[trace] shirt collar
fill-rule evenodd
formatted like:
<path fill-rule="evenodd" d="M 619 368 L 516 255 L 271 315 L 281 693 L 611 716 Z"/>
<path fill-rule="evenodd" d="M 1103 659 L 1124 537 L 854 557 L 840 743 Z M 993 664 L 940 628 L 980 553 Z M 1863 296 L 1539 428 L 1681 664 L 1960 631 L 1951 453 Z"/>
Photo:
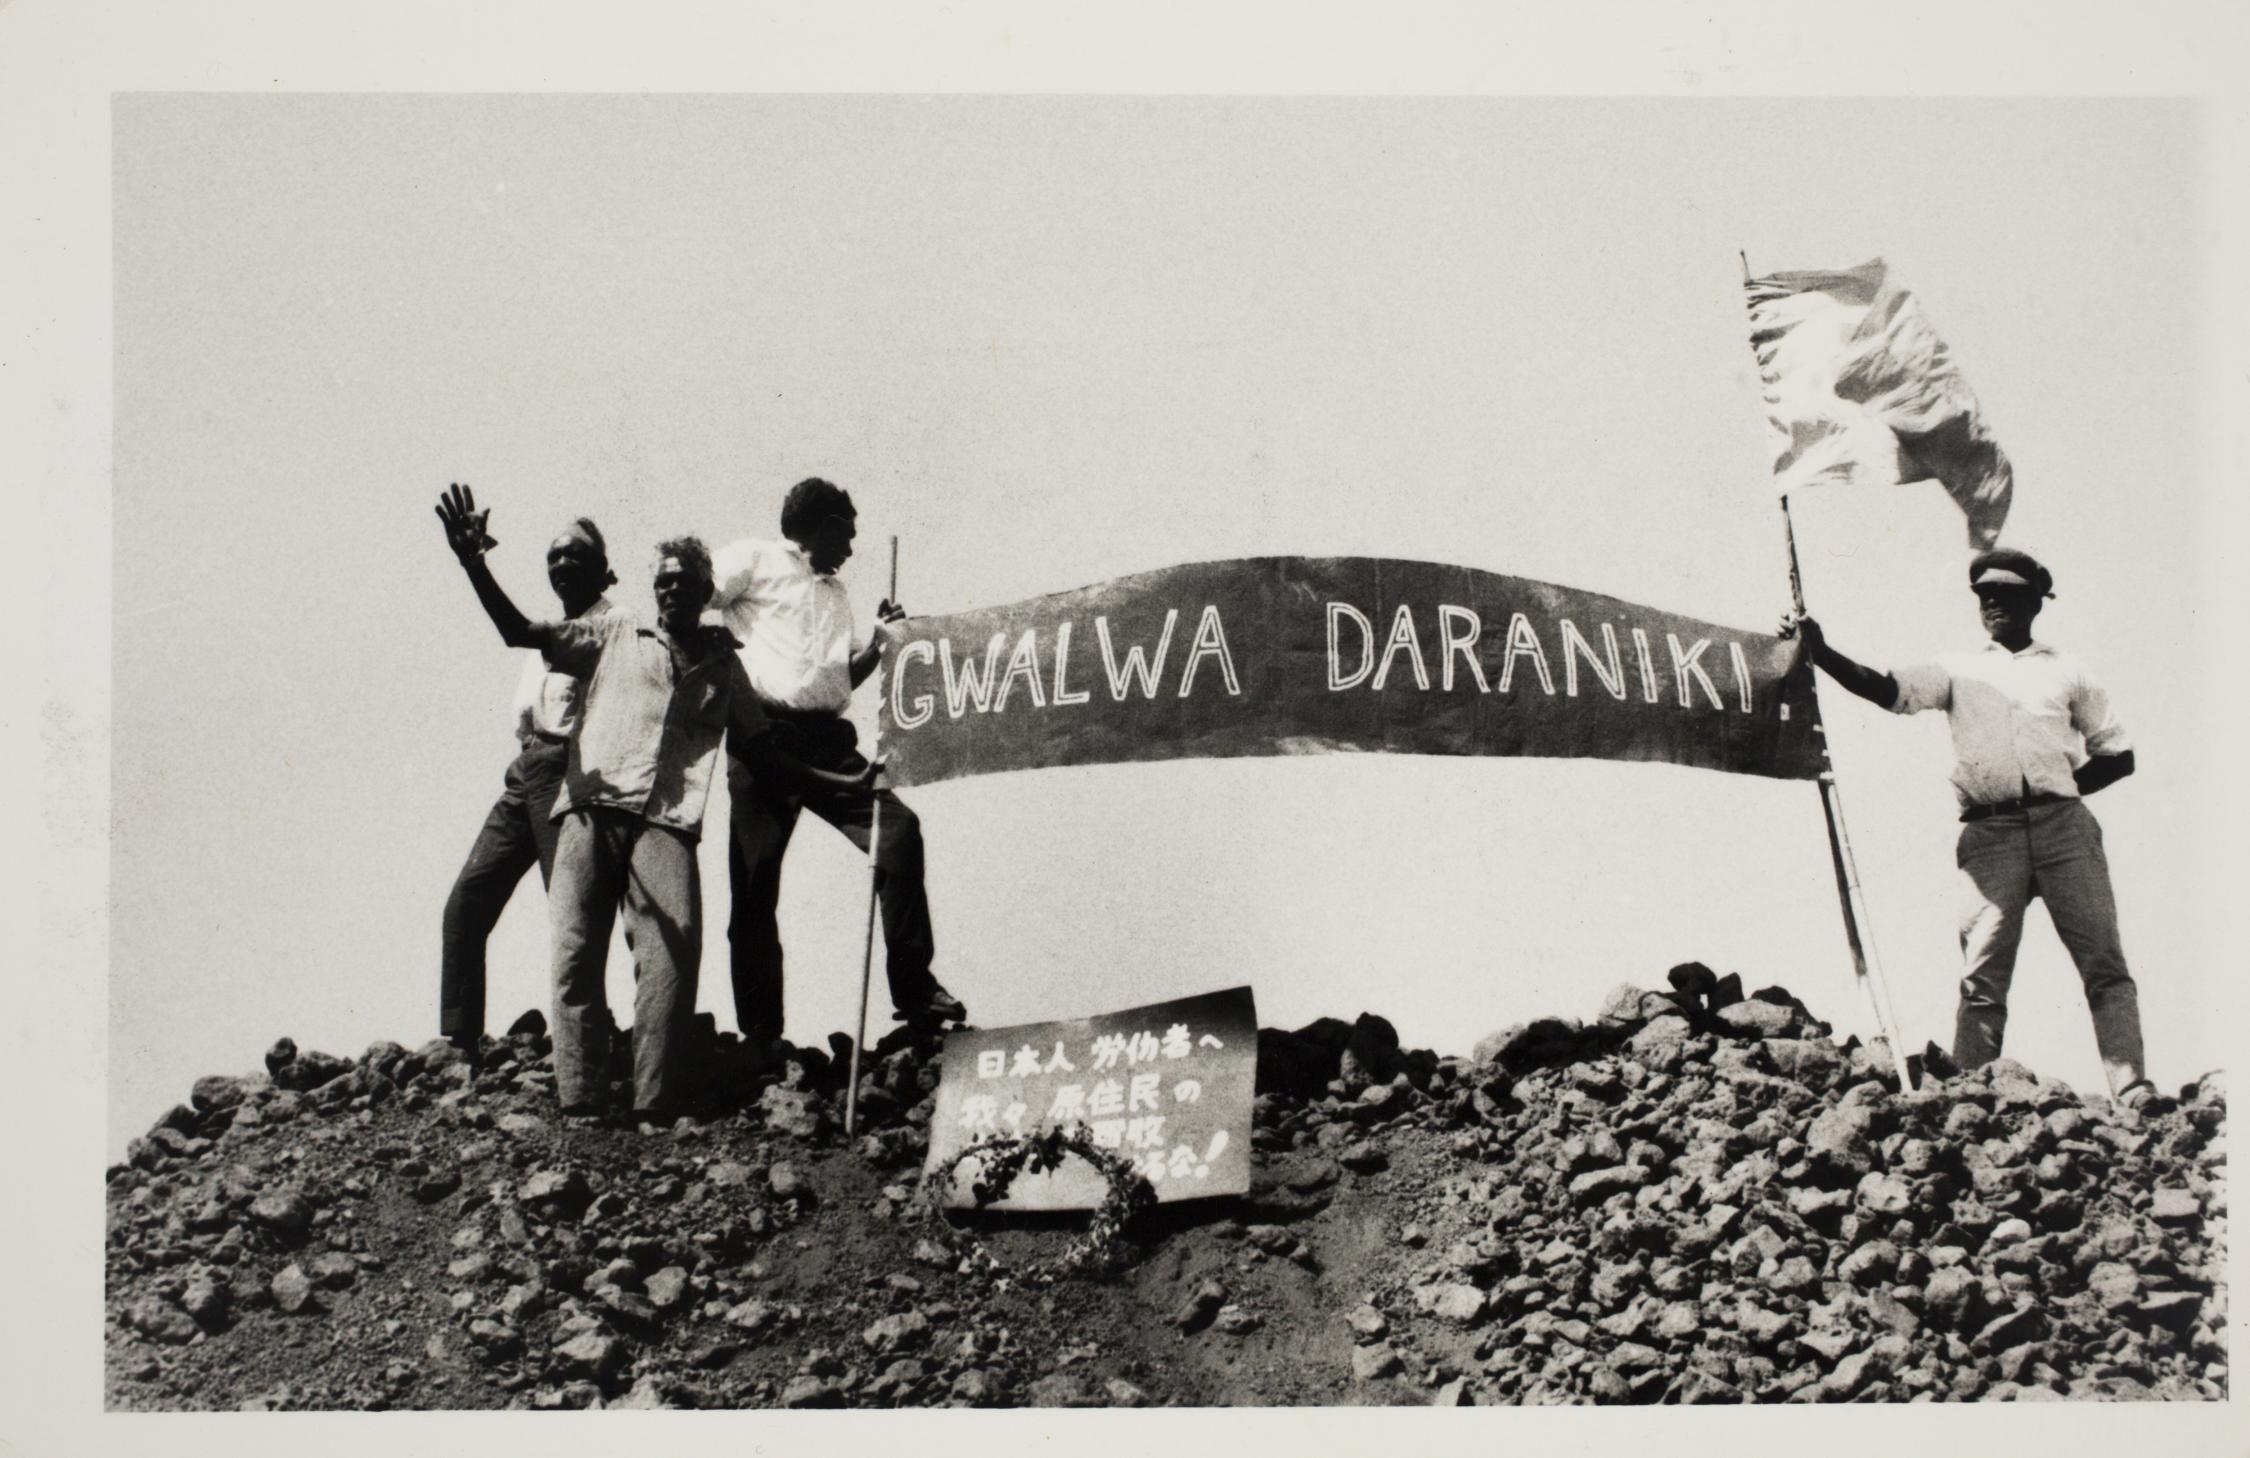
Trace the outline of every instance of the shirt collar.
<path fill-rule="evenodd" d="M 744 645 L 724 623 L 715 623 L 706 618 L 698 621 L 697 630 L 689 644 L 698 662 L 740 649 Z M 637 635 L 662 642 L 667 637 L 660 624 L 636 620 L 634 628 Z"/>
<path fill-rule="evenodd" d="M 580 612 L 574 615 L 572 620 L 585 620 L 611 612 L 611 605 L 605 595 L 601 595 Z"/>
<path fill-rule="evenodd" d="M 2042 640 L 2033 640 L 2020 651 L 2010 650 L 1995 640 L 1987 639 L 1983 650 L 1989 653 L 1999 653 L 2014 657 L 2052 655 L 2056 650 Z"/>

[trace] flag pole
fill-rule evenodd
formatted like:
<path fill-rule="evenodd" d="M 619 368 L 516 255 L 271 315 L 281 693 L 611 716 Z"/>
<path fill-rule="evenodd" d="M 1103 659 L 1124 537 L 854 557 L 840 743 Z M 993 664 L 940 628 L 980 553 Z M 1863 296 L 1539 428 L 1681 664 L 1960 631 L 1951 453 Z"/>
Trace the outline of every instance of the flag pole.
<path fill-rule="evenodd" d="M 1855 976 L 1878 1027 L 1890 1049 L 1894 1069 L 1902 1091 L 1914 1087 L 1896 1024 L 1871 938 L 1863 936 L 1861 924 L 1865 900 L 1845 828 L 1840 796 L 1829 754 L 1816 672 L 1810 685 L 1823 766 L 1817 778 L 1843 922 Z M 1782 492 L 1780 500 L 1792 604 L 1795 615 L 1804 616 L 1806 606 L 1788 493 Z M 1753 280 L 1745 252 L 1741 257 L 1745 286 Z"/>
<path fill-rule="evenodd" d="M 868 891 L 863 948 L 863 959 L 857 1025 L 850 1049 L 844 1131 L 848 1137 L 855 1132 L 857 1086 L 868 1011 L 879 884 L 878 851 L 880 840 L 882 803 L 879 793 L 873 802 L 868 845 Z M 898 589 L 898 538 L 894 533 L 889 540 L 890 555 L 888 591 L 885 602 L 895 602 Z M 878 708 L 871 758 L 879 764 L 881 757 L 881 714 Z"/>

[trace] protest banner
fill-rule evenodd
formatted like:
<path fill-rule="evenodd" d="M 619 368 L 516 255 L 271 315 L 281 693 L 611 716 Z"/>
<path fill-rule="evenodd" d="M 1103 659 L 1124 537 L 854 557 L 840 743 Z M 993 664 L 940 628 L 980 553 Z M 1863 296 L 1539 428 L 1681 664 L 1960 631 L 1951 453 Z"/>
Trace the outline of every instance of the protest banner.
<path fill-rule="evenodd" d="M 1661 762 L 1777 778 L 1814 778 L 1823 768 L 1807 674 L 1789 672 L 1793 646 L 1766 634 L 1726 628 L 1579 590 L 1457 566 L 1376 558 L 1263 557 L 1180 565 L 1000 607 L 904 621 L 885 642 L 881 733 L 892 783 L 905 786 L 1034 767 L 1188 758 L 1357 752 L 1602 758 Z"/>
<path fill-rule="evenodd" d="M 1250 987 L 1241 987 L 1075 1020 L 961 1031 L 948 1036 L 924 1171 L 941 1170 L 964 1150 L 995 1140 L 1029 1137 L 1051 1129 L 1081 1129 L 1092 1144 L 1115 1153 L 1148 1180 L 1160 1202 L 1244 1193 L 1249 1189 L 1249 1145 L 1256 1072 L 1256 1015 Z M 1085 1161 L 1068 1158 L 1059 1170 L 1020 1173 L 993 1210 L 1096 1209 L 1111 1195 L 1108 1179 Z M 968 1208 L 979 1161 L 972 1155 L 958 1166 L 942 1201 L 950 1208 Z"/>

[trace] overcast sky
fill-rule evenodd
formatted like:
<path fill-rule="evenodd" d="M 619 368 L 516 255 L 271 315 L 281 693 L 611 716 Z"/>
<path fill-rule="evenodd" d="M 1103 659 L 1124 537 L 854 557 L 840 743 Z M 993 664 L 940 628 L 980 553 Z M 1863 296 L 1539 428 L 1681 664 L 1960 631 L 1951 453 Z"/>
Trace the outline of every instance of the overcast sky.
<path fill-rule="evenodd" d="M 542 545 L 582 512 L 608 530 L 626 607 L 648 608 L 647 548 L 662 535 L 769 536 L 786 486 L 817 472 L 855 493 L 864 555 L 844 571 L 864 623 L 896 533 L 905 605 L 931 614 L 1000 603 L 1184 561 L 1277 553 L 1396 555 L 1508 572 L 1763 631 L 1788 601 L 1736 251 L 1761 269 L 1843 267 L 1880 254 L 1922 299 L 2018 469 L 2009 540 L 2043 556 L 2059 585 L 2038 633 L 2088 659 L 2135 737 L 2142 771 L 2098 800 L 2157 1081 L 2173 1085 L 2220 1062 L 2223 885 L 2206 785 L 2226 744 L 2204 678 L 2220 654 L 2201 576 L 2214 493 L 2195 411 L 2207 209 L 2191 103 L 123 96 L 116 104 L 113 852 L 109 1142 L 118 1149 L 206 1072 L 247 1070 L 277 1034 L 341 1053 L 435 1034 L 439 910 L 508 761 L 514 660 L 482 619 L 429 510 L 446 482 L 465 479 L 494 510 L 495 570 L 527 609 L 546 610 Z M 1793 991 L 1843 1030 L 1873 1032 L 1851 981 L 1813 787 L 1651 765 L 1345 756 L 1049 770 L 921 788 L 941 977 L 985 1024 L 1063 1018 L 1247 981 L 1268 1025 L 1381 1011 L 1409 1042 L 1455 1053 L 1513 1019 L 1590 1013 L 1608 988 L 1691 958 Z M 1848 820 L 1908 1042 L 1949 1042 L 1957 971 L 1948 740 L 1939 716 L 1904 723 L 1823 686 Z M 1978 643 L 1959 514 L 1928 486 L 1805 495 L 1796 513 L 1809 597 L 1840 648 L 1882 666 Z M 840 836 L 808 822 L 784 882 L 793 1038 L 851 1025 L 865 873 Z M 2075 973 L 2036 915 L 2019 969 L 2009 1052 L 2091 1089 L 2100 1077 Z M 492 1029 L 547 999 L 545 898 L 528 879 L 493 941 Z M 733 1025 L 725 971 L 724 798 L 715 794 L 706 842 L 703 1007 Z M 612 956 L 612 1001 L 631 1005 L 623 947 Z"/>

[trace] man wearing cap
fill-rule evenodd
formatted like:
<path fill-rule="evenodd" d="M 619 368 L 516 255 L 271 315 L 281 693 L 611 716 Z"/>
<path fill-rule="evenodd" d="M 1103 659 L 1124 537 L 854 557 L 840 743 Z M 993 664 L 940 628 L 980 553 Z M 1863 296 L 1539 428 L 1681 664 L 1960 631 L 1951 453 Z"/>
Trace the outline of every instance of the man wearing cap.
<path fill-rule="evenodd" d="M 442 919 L 440 1033 L 468 1056 L 473 1067 L 480 1059 L 486 1007 L 486 949 L 489 936 L 525 872 L 536 864 L 544 886 L 551 881 L 557 833 L 551 814 L 564 775 L 568 743 L 578 720 L 583 681 L 573 675 L 551 671 L 538 653 L 528 653 L 514 703 L 520 752 L 506 771 L 502 793 L 491 808 L 447 899 Z M 581 517 L 552 542 L 546 554 L 548 580 L 570 621 L 588 620 L 613 611 L 603 589 L 617 582 L 607 563 L 605 541 L 593 520 Z"/>
<path fill-rule="evenodd" d="M 1971 1069 L 1999 1057 L 2006 1020 L 2006 1000 L 2029 901 L 2040 898 L 2081 976 L 2112 1097 L 2137 1108 L 2156 1092 L 2146 1077 L 2136 987 L 2126 965 L 2100 829 L 2083 800 L 2134 771 L 2134 753 L 2104 691 L 2077 659 L 2031 637 L 2031 624 L 2052 591 L 2051 574 L 2026 552 L 1996 548 L 1974 557 L 1968 575 L 1990 640 L 1982 649 L 1887 673 L 1856 663 L 1827 644 L 1818 623 L 1810 617 L 1787 619 L 1816 664 L 1849 691 L 1893 712 L 1946 711 L 1957 759 L 1952 779 L 1960 805 L 1961 939 L 1965 963 L 1954 1048 L 1955 1061 Z"/>
<path fill-rule="evenodd" d="M 848 493 L 826 480 L 810 477 L 789 490 L 779 516 L 783 541 L 743 539 L 717 551 L 715 608 L 742 645 L 740 657 L 778 743 L 806 765 L 850 776 L 867 769 L 847 714 L 852 692 L 879 663 L 882 626 L 905 615 L 887 599 L 877 606 L 878 629 L 862 644 L 855 641 L 849 597 L 834 574 L 852 554 L 857 512 Z M 752 1047 L 767 1046 L 783 1032 L 783 958 L 776 917 L 783 857 L 802 811 L 811 810 L 866 852 L 879 800 L 881 841 L 875 856 L 889 990 L 899 1017 L 923 1027 L 966 1018 L 966 1008 L 931 975 L 935 946 L 925 888 L 923 839 L 916 813 L 888 789 L 839 791 L 774 783 L 735 755 L 728 764 L 732 802 L 730 948 L 738 1025 Z"/>

